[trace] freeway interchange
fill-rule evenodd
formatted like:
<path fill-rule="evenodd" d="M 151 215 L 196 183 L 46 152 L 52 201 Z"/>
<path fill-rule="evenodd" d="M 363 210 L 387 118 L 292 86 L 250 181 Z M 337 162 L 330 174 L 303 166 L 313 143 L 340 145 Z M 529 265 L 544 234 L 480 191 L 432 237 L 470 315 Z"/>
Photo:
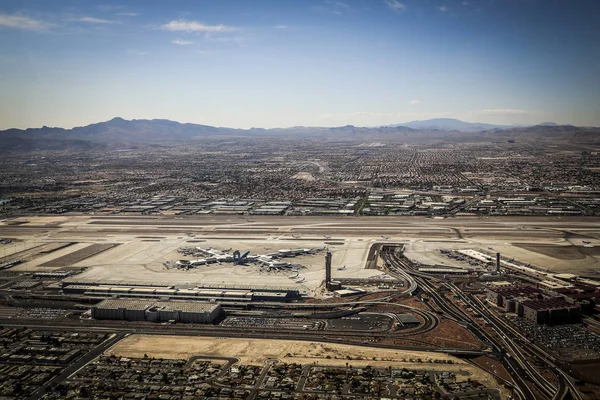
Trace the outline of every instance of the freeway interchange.
<path fill-rule="evenodd" d="M 414 265 L 398 251 L 382 252 L 382 257 L 386 263 L 389 272 L 392 276 L 405 281 L 408 287 L 404 292 L 413 294 L 419 292 L 428 296 L 430 300 L 428 306 L 433 310 L 432 301 L 438 308 L 438 312 L 447 318 L 466 326 L 470 331 L 484 343 L 488 345 L 493 354 L 499 359 L 514 380 L 514 385 L 507 383 L 517 397 L 524 400 L 536 400 L 542 398 L 557 400 L 574 398 L 578 400 L 582 399 L 581 395 L 575 387 L 572 378 L 560 368 L 555 358 L 523 336 L 508 323 L 494 313 L 483 301 L 473 294 L 462 291 L 454 282 L 445 282 L 441 285 L 459 299 L 477 315 L 481 316 L 488 330 L 478 324 L 475 320 L 453 301 L 440 293 L 433 283 L 433 278 L 425 274 L 418 272 Z M 532 364 L 530 358 L 539 359 L 554 376 L 554 382 L 543 376 Z"/>

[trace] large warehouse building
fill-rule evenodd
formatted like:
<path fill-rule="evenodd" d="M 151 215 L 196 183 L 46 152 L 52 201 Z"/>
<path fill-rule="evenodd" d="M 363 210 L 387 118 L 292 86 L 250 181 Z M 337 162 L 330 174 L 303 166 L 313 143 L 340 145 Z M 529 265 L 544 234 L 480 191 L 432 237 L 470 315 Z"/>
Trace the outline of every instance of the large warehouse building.
<path fill-rule="evenodd" d="M 91 308 L 93 319 L 107 319 L 137 321 L 151 321 L 155 322 L 164 321 L 171 321 L 187 323 L 211 323 L 221 314 L 221 307 L 219 304 L 193 301 L 157 301 L 149 299 L 143 300 L 121 299 L 107 299 L 95 305 Z"/>

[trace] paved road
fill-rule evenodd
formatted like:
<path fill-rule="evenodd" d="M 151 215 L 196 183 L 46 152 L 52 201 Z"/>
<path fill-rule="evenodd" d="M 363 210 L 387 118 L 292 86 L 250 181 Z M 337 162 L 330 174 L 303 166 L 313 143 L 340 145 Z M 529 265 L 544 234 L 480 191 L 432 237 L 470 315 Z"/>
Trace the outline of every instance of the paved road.
<path fill-rule="evenodd" d="M 279 362 L 276 360 L 267 360 L 262 370 L 260 375 L 257 379 L 253 389 L 251 390 L 249 395 L 248 400 L 251 400 L 255 398 L 259 391 L 260 391 L 264 381 L 269 371 L 273 364 Z"/>
<path fill-rule="evenodd" d="M 441 349 L 436 346 L 431 347 L 413 346 L 401 346 L 371 342 L 363 343 L 365 337 L 402 338 L 401 333 L 397 331 L 378 333 L 369 332 L 315 331 L 293 330 L 259 330 L 258 328 L 237 330 L 230 327 L 224 327 L 208 325 L 191 327 L 183 325 L 170 325 L 166 326 L 160 325 L 134 325 L 104 321 L 91 321 L 89 325 L 85 325 L 73 323 L 58 323 L 54 321 L 7 319 L 0 319 L 0 325 L 7 327 L 26 327 L 35 329 L 56 330 L 119 332 L 134 334 L 167 335 L 222 337 L 293 340 L 299 340 L 315 342 L 327 342 L 359 346 L 398 349 L 413 351 L 426 351 L 447 353 L 457 355 L 483 355 L 481 351 L 458 349 Z"/>

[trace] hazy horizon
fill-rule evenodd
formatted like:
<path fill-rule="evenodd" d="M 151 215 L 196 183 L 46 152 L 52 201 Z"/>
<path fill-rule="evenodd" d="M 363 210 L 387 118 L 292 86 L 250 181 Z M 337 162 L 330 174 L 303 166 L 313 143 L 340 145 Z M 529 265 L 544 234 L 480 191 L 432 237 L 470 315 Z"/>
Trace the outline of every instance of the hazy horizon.
<path fill-rule="evenodd" d="M 0 129 L 48 126 L 70 128 L 109 120 L 116 116 L 126 119 L 161 119 L 232 128 L 270 128 L 300 126 L 377 126 L 437 118 L 455 118 L 463 121 L 507 125 L 552 122 L 582 126 L 600 126 L 600 80 L 596 74 L 600 59 L 600 27 L 596 23 L 600 3 L 592 0 L 561 1 L 557 0 L 398 0 L 216 1 L 115 1 L 99 4 L 76 1 L 6 0 L 0 6 L 0 81 L 4 90 L 0 100 Z"/>
<path fill-rule="evenodd" d="M 134 121 L 150 121 L 154 120 L 161 121 L 169 121 L 184 124 L 191 124 L 213 126 L 218 128 L 249 129 L 291 129 L 300 127 L 305 128 L 337 128 L 347 126 L 353 126 L 357 128 L 363 128 L 368 129 L 389 126 L 389 127 L 402 126 L 411 127 L 411 123 L 418 123 L 439 120 L 452 120 L 467 124 L 482 125 L 489 124 L 478 121 L 465 121 L 446 117 L 442 118 L 434 118 L 427 120 L 418 120 L 406 121 L 394 124 L 382 125 L 355 125 L 351 124 L 339 125 L 305 125 L 283 126 L 278 126 L 267 128 L 256 126 L 245 128 L 236 128 L 232 126 L 204 124 L 188 121 L 182 121 L 160 118 L 136 118 L 128 119 L 117 116 L 108 120 L 102 121 L 95 121 L 85 125 L 61 126 L 42 125 L 40 126 L 32 126 L 25 128 L 12 127 L 0 130 L 19 129 L 61 128 L 68 130 L 100 123 L 105 123 L 110 122 L 115 119 L 122 119 L 129 122 Z M 498 126 L 511 127 L 524 127 L 540 125 L 550 123 L 555 123 L 552 121 L 542 121 L 532 124 L 497 124 Z M 420 129 L 415 127 L 414 129 Z"/>

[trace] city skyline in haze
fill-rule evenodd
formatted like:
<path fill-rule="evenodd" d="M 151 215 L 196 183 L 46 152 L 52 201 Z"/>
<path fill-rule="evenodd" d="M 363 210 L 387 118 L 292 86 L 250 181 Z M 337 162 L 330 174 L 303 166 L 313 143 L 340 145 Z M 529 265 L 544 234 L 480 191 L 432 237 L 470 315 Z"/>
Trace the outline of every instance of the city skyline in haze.
<path fill-rule="evenodd" d="M 600 79 L 597 72 L 600 61 L 600 27 L 597 23 L 600 3 L 593 0 L 395 0 L 219 1 L 163 0 L 94 2 L 79 1 L 5 0 L 0 6 L 0 129 L 54 126 L 69 128 L 112 119 L 115 115 L 127 119 L 163 119 L 234 128 L 308 126 L 373 126 L 436 118 L 457 118 L 465 121 L 498 124 L 535 124 L 548 121 L 585 126 L 600 126 Z"/>

